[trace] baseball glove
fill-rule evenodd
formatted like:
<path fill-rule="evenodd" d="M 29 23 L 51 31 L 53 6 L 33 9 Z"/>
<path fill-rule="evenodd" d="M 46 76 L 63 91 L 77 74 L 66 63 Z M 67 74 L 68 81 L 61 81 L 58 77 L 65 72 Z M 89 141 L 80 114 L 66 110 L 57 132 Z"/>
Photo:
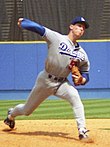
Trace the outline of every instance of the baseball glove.
<path fill-rule="evenodd" d="M 72 60 L 69 66 L 70 71 L 71 69 L 72 77 L 73 81 L 75 86 L 81 85 L 83 81 L 83 78 L 81 74 L 77 65 L 77 62 L 73 60 Z"/>

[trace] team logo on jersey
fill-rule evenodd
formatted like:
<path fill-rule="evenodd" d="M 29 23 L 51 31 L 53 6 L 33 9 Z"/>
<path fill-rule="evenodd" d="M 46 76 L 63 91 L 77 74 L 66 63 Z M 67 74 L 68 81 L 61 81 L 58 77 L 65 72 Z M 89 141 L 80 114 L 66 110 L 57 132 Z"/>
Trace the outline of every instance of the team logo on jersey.
<path fill-rule="evenodd" d="M 84 60 L 84 53 L 83 53 L 78 50 L 74 50 L 73 48 L 69 48 L 68 45 L 63 42 L 61 43 L 60 44 L 59 49 L 59 53 L 62 55 L 66 55 L 71 57 L 81 59 L 79 60 Z"/>

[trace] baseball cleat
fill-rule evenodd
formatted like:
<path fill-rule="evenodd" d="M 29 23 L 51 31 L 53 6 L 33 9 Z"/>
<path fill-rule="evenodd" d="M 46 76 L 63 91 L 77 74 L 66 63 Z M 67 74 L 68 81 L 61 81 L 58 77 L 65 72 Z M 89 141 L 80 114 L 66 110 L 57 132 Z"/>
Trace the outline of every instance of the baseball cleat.
<path fill-rule="evenodd" d="M 85 139 L 89 138 L 88 137 L 87 131 L 88 132 L 90 131 L 85 129 L 85 128 L 80 128 L 79 131 L 79 138 L 80 140 Z"/>
<path fill-rule="evenodd" d="M 7 117 L 4 121 L 4 123 L 10 127 L 12 130 L 14 128 L 15 124 L 15 120 L 13 119 L 14 120 L 10 120 L 8 117 L 9 116 L 11 111 L 14 109 L 12 108 L 11 107 L 8 111 L 8 116 Z"/>
<path fill-rule="evenodd" d="M 9 120 L 8 116 L 4 121 L 4 123 L 10 127 L 12 130 L 14 128 L 15 124 L 15 120 Z"/>

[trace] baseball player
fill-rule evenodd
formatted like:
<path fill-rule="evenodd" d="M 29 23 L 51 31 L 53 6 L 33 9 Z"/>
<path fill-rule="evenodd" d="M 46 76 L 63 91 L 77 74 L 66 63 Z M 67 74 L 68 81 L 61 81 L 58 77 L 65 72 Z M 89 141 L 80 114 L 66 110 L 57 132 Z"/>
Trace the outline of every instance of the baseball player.
<path fill-rule="evenodd" d="M 22 115 L 26 115 L 27 116 L 31 114 L 43 101 L 51 95 L 54 95 L 58 97 L 66 100 L 71 104 L 77 124 L 77 126 L 79 134 L 79 140 L 83 139 L 88 138 L 88 137 L 85 120 L 84 108 L 77 90 L 75 87 L 79 85 L 85 85 L 89 80 L 89 70 L 90 66 L 87 54 L 86 53 L 80 45 L 78 44 L 77 39 L 79 39 L 83 35 L 85 31 L 89 26 L 89 25 L 85 19 L 85 18 L 79 16 L 74 19 L 71 22 L 69 26 L 69 31 L 67 35 L 63 35 L 50 29 L 43 26 L 37 23 L 25 18 L 20 18 L 18 21 L 18 26 L 22 28 L 36 33 L 43 37 L 46 42 L 47 42 L 48 46 L 48 53 L 47 58 L 45 62 L 45 69 L 39 73 L 34 86 L 25 104 L 19 104 L 13 108 L 8 109 L 8 115 L 4 122 L 7 125 L 11 128 L 14 128 L 15 124 L 15 117 Z M 70 73 L 72 73 L 73 82 L 74 84 L 70 83 L 67 78 Z"/>

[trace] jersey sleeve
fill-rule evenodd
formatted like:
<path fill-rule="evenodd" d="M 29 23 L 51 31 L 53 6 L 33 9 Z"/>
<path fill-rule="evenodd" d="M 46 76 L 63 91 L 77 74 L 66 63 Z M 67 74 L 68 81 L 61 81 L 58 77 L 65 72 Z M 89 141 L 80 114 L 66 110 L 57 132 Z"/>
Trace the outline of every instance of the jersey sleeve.
<path fill-rule="evenodd" d="M 85 62 L 83 64 L 80 68 L 81 75 L 86 79 L 86 81 L 84 85 L 89 82 L 89 76 L 90 64 L 87 54 L 85 52 L 85 61 L 84 59 Z"/>
<path fill-rule="evenodd" d="M 90 69 L 90 62 L 88 61 L 86 61 L 80 68 L 81 73 L 88 73 Z"/>
<path fill-rule="evenodd" d="M 88 73 L 90 69 L 90 62 L 88 58 L 88 56 L 84 49 L 80 46 L 80 48 L 77 54 L 76 59 L 80 60 L 79 61 L 79 65 L 80 71 L 82 73 Z"/>
<path fill-rule="evenodd" d="M 46 42 L 52 44 L 50 43 L 55 43 L 58 39 L 60 35 L 58 32 L 52 30 L 45 27 L 45 35 L 44 33 L 43 38 Z"/>

